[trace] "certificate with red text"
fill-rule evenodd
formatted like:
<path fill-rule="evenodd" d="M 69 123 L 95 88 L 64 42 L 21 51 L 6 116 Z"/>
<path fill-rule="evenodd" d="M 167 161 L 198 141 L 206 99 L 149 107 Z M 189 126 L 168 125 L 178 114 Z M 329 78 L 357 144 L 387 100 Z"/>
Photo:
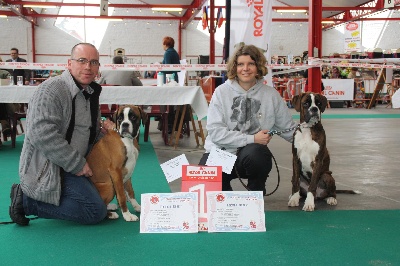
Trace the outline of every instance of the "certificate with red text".
<path fill-rule="evenodd" d="M 208 210 L 207 214 L 208 218 L 208 232 L 266 232 L 265 222 L 264 203 L 263 192 L 259 191 L 239 191 L 235 192 L 231 191 L 226 191 L 222 192 L 207 192 L 207 200 Z"/>
<path fill-rule="evenodd" d="M 177 193 L 149 193 L 141 195 L 140 233 L 198 233 L 198 193 L 190 192 L 179 192 Z"/>

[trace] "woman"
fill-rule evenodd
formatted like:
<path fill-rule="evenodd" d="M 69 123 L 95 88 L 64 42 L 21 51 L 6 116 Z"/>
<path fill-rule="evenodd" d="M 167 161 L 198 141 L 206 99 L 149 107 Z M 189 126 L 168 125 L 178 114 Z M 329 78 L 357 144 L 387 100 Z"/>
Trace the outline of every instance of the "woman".
<path fill-rule="evenodd" d="M 334 66 L 335 67 L 332 67 L 331 79 L 342 79 L 343 77 L 341 73 L 341 71 L 338 67 Z"/>
<path fill-rule="evenodd" d="M 171 37 L 167 36 L 163 38 L 163 48 L 165 51 L 163 59 L 162 64 L 180 64 L 180 59 L 179 55 L 175 49 L 174 48 L 175 40 Z M 164 75 L 164 84 L 166 81 L 166 74 L 175 74 L 175 81 L 178 82 L 178 76 L 176 71 L 163 71 Z"/>
<path fill-rule="evenodd" d="M 163 64 L 180 64 L 180 59 L 179 55 L 175 49 L 174 48 L 175 40 L 171 37 L 167 36 L 163 38 L 163 49 L 165 50 L 164 57 L 162 63 Z M 168 114 L 168 134 L 172 133 L 172 128 L 175 116 L 175 112 L 174 111 L 170 111 Z M 166 83 L 166 75 L 169 74 L 174 74 L 174 79 L 178 84 L 178 76 L 176 71 L 163 71 L 164 77 L 164 83 Z M 186 122 L 190 120 L 189 113 L 190 112 L 186 112 L 184 121 Z M 158 126 L 158 129 L 162 130 L 162 124 L 161 119 Z M 173 106 L 169 106 L 169 110 L 174 110 L 177 109 Z M 181 114 L 178 118 L 180 119 Z"/>
<path fill-rule="evenodd" d="M 273 88 L 263 83 L 263 77 L 267 74 L 266 59 L 262 52 L 253 45 L 244 45 L 238 49 L 230 59 L 227 65 L 227 74 L 228 80 L 223 84 L 217 87 L 213 95 L 208 109 L 207 126 L 208 135 L 205 144 L 206 152 L 200 160 L 200 165 L 205 165 L 210 151 L 214 148 L 223 149 L 238 156 L 231 174 L 223 173 L 222 178 L 222 191 L 232 191 L 230 180 L 237 178 L 236 169 L 242 179 L 248 179 L 247 189 L 261 191 L 266 195 L 265 183 L 272 167 L 272 155 L 267 145 L 273 137 L 266 133 L 272 130 L 282 131 L 296 126 L 286 105 L 277 91 Z M 293 131 L 280 134 L 284 139 L 291 142 Z"/>

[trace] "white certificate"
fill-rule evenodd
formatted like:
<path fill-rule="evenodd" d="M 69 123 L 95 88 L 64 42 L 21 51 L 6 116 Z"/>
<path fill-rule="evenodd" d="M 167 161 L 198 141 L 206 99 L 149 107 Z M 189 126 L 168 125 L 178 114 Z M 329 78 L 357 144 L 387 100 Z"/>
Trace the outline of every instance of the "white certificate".
<path fill-rule="evenodd" d="M 210 153 L 206 162 L 207 167 L 208 166 L 222 166 L 222 171 L 228 174 L 231 174 L 231 172 L 234 166 L 237 156 L 233 154 L 223 150 L 213 147 Z"/>
<path fill-rule="evenodd" d="M 147 193 L 141 195 L 140 233 L 198 233 L 198 193 L 190 192 L 179 192 L 177 193 Z"/>
<path fill-rule="evenodd" d="M 161 163 L 161 167 L 168 182 L 168 183 L 173 181 L 182 177 L 182 165 L 189 165 L 189 163 L 184 153 L 181 155 L 176 157 L 162 164 Z"/>
<path fill-rule="evenodd" d="M 207 213 L 208 217 L 208 232 L 265 232 L 266 230 L 265 224 L 264 201 L 262 191 L 255 191 L 221 192 L 209 191 L 207 194 L 207 205 L 208 209 Z"/>

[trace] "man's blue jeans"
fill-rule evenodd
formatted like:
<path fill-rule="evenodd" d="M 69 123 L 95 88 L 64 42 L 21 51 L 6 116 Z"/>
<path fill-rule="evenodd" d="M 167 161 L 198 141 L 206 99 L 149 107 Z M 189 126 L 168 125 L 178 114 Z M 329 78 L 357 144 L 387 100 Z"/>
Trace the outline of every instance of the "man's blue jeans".
<path fill-rule="evenodd" d="M 43 202 L 37 201 L 24 195 L 23 200 L 24 208 L 26 215 L 35 215 L 41 218 L 58 219 L 72 221 L 82 224 L 95 224 L 104 220 L 107 215 L 107 208 L 104 202 L 101 198 L 95 186 L 87 177 L 81 176 L 76 176 L 70 173 L 65 173 L 63 180 L 61 197 L 59 206 Z"/>

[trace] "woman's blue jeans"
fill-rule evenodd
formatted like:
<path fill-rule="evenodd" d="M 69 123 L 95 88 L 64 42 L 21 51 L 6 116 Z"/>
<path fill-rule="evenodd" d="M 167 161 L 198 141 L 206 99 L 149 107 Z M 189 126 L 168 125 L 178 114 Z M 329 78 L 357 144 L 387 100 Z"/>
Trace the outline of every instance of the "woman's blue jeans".
<path fill-rule="evenodd" d="M 23 200 L 24 208 L 26 215 L 35 215 L 41 218 L 66 220 L 76 222 L 82 224 L 95 224 L 104 220 L 107 215 L 107 208 L 104 202 L 101 198 L 95 186 L 87 177 L 74 175 L 70 173 L 65 173 L 62 184 L 62 191 L 59 206 L 35 200 L 24 195 Z"/>

